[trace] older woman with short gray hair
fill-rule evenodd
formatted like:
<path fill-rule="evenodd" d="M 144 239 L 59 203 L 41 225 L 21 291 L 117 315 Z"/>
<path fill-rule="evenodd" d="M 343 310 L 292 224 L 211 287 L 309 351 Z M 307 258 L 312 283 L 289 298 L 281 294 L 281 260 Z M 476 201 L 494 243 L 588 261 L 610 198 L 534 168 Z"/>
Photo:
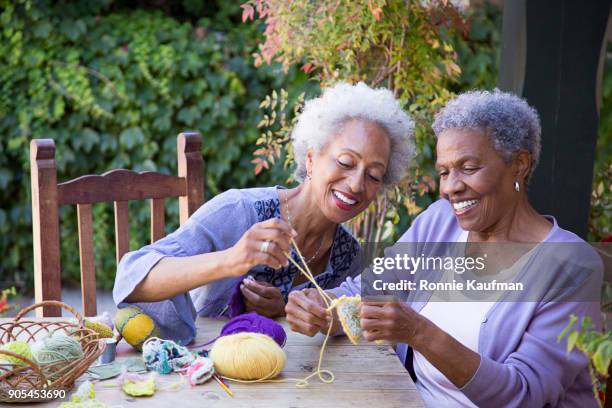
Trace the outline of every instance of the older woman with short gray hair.
<path fill-rule="evenodd" d="M 325 90 L 320 97 L 306 102 L 292 135 L 299 185 L 291 189 L 278 186 L 225 191 L 206 203 L 178 230 L 157 242 L 125 255 L 119 265 L 113 293 L 115 301 L 120 307 L 126 302 L 135 303 L 152 316 L 161 327 L 163 337 L 176 339 L 186 343 L 195 336 L 194 316 L 232 316 L 248 310 L 270 317 L 282 316 L 288 293 L 311 285 L 286 258 L 286 252 L 300 262 L 290 243 L 293 238 L 319 285 L 327 289 L 337 286 L 348 276 L 359 273 L 359 243 L 341 224 L 365 210 L 383 187 L 399 180 L 413 157 L 413 123 L 389 90 L 371 88 L 362 83 L 351 85 L 342 83 Z"/>
<path fill-rule="evenodd" d="M 553 217 L 540 215 L 529 203 L 526 187 L 538 161 L 540 150 L 540 125 L 537 112 L 518 96 L 495 90 L 467 92 L 450 101 L 436 116 L 433 126 L 437 138 L 436 161 L 442 198 L 419 215 L 395 247 L 397 251 L 409 251 L 415 246 L 400 243 L 418 243 L 419 251 L 408 256 L 439 256 L 440 244 L 429 247 L 427 243 L 457 243 L 462 255 L 485 248 L 498 253 L 493 260 L 487 258 L 485 270 L 467 274 L 445 267 L 437 274 L 401 274 L 400 279 L 419 281 L 432 275 L 433 283 L 462 281 L 469 289 L 453 291 L 417 287 L 409 293 L 407 301 L 362 301 L 360 310 L 361 326 L 365 340 L 380 340 L 398 343 L 397 352 L 409 370 L 415 374 L 417 387 L 427 406 L 436 407 L 587 407 L 595 406 L 586 357 L 577 350 L 567 353 L 565 344 L 556 341 L 571 316 L 589 317 L 596 328 L 600 321 L 598 297 L 602 278 L 602 263 L 593 250 L 574 234 L 561 228 Z M 310 294 L 293 292 L 286 307 L 287 319 L 293 329 L 308 335 L 327 330 L 327 312 L 321 299 Z M 468 278 L 481 282 L 526 283 L 525 292 L 471 291 Z M 340 287 L 328 291 L 331 296 L 352 295 L 370 291 L 367 278 L 347 279 Z"/>

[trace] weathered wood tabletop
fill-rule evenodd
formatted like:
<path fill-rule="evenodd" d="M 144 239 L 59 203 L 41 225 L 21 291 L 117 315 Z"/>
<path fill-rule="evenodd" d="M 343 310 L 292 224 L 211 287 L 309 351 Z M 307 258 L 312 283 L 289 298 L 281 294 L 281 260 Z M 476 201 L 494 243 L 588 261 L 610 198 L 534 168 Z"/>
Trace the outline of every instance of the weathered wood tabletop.
<path fill-rule="evenodd" d="M 108 386 L 115 383 L 114 379 L 103 381 L 94 381 L 97 399 L 112 406 L 133 407 L 175 407 L 179 408 L 200 407 L 390 407 L 424 407 L 423 403 L 409 375 L 390 346 L 367 343 L 355 346 L 344 336 L 330 339 L 324 357 L 322 368 L 333 371 L 336 380 L 330 384 L 323 383 L 314 376 L 306 388 L 297 388 L 294 382 L 243 384 L 231 382 L 230 386 L 234 396 L 230 397 L 214 380 L 192 388 L 186 382 L 179 391 L 158 390 L 153 397 L 133 398 L 126 395 L 118 388 Z M 287 363 L 279 378 L 304 378 L 316 368 L 324 335 L 318 335 L 311 338 L 292 332 L 285 322 L 280 321 L 289 336 L 284 349 L 287 354 Z M 225 322 L 212 319 L 199 318 L 197 322 L 198 334 L 194 344 L 201 344 L 215 337 Z M 17 405 L 26 408 L 40 408 L 55 407 L 68 398 L 75 387 L 65 399 L 44 403 Z M 119 343 L 118 359 L 138 355 L 128 345 Z M 177 374 L 157 377 L 165 384 L 175 383 L 181 379 Z M 78 379 L 77 385 L 88 378 L 87 374 Z"/>

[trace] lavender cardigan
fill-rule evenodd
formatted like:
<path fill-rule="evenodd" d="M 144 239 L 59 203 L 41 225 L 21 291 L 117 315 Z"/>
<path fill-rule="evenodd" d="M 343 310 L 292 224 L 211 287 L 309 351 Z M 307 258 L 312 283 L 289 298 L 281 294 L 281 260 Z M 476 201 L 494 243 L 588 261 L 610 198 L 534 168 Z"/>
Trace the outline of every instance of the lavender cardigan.
<path fill-rule="evenodd" d="M 571 298 L 579 301 L 570 301 L 546 298 L 540 301 L 512 302 L 497 302 L 486 315 L 481 325 L 478 349 L 481 359 L 477 371 L 467 384 L 460 389 L 475 405 L 483 407 L 587 407 L 596 406 L 585 356 L 577 350 L 567 354 L 565 341 L 557 343 L 557 337 L 568 322 L 568 316 L 573 313 L 579 316 L 591 316 L 596 326 L 600 328 L 600 314 L 599 303 L 595 299 L 601 285 L 603 268 L 590 253 L 585 256 L 596 265 L 589 279 L 575 284 Z M 454 242 L 462 231 L 447 200 L 439 200 L 417 217 L 409 229 L 397 242 Z M 577 263 L 573 260 L 552 267 L 538 262 L 538 256 L 532 256 L 525 266 L 534 270 L 548 282 L 554 282 L 557 277 L 568 273 L 564 265 L 571 268 Z M 585 243 L 574 234 L 559 227 L 553 217 L 548 218 L 555 224 L 543 242 L 558 243 Z M 337 295 L 353 295 L 361 292 L 361 278 L 348 279 L 337 288 L 330 290 Z M 429 298 L 425 292 L 424 296 L 409 297 L 408 303 L 417 311 L 421 311 Z M 409 368 L 413 364 L 406 344 L 399 344 L 397 348 L 398 355 Z M 560 254 L 568 257 L 572 254 Z M 581 259 L 586 259 L 583 253 Z"/>

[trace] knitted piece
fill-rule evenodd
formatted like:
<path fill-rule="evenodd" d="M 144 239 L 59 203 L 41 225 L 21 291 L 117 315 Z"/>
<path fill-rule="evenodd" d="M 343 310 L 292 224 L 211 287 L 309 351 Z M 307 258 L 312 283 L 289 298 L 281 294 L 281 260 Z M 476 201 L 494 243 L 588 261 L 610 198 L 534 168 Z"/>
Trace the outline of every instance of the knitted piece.
<path fill-rule="evenodd" d="M 168 374 L 173 371 L 181 371 L 191 364 L 195 358 L 191 352 L 186 347 L 181 346 L 170 340 L 163 340 L 155 337 L 147 340 L 143 346 L 143 358 L 148 369 L 153 370 L 161 374 Z"/>
<path fill-rule="evenodd" d="M 95 390 L 93 384 L 89 381 L 85 381 L 78 387 L 77 391 L 73 393 L 69 402 L 63 402 L 58 408 L 108 408 L 112 406 L 106 404 L 95 399 Z"/>
<path fill-rule="evenodd" d="M 156 386 L 155 375 L 151 375 L 146 379 L 133 378 L 125 377 L 123 383 L 122 388 L 125 393 L 130 396 L 134 397 L 147 396 L 151 396 L 155 394 Z"/>
<path fill-rule="evenodd" d="M 361 298 L 359 295 L 348 297 L 343 295 L 342 297 L 334 299 L 330 305 L 329 310 L 337 309 L 337 314 L 346 335 L 353 344 L 357 344 L 362 335 L 361 323 L 360 321 L 359 310 L 361 302 Z"/>
<path fill-rule="evenodd" d="M 207 381 L 213 376 L 214 372 L 214 366 L 213 362 L 210 358 L 204 357 L 199 357 L 187 368 L 187 375 L 189 382 L 192 386 L 205 383 Z"/>

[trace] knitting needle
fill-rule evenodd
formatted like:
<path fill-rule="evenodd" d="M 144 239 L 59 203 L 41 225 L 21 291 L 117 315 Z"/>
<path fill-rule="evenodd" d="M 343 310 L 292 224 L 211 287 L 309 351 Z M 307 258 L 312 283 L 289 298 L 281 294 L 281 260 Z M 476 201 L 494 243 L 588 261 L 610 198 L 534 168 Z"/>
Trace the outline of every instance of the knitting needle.
<path fill-rule="evenodd" d="M 213 377 L 218 383 L 226 392 L 230 397 L 233 397 L 233 394 L 231 390 L 221 381 L 217 375 L 213 375 Z"/>

